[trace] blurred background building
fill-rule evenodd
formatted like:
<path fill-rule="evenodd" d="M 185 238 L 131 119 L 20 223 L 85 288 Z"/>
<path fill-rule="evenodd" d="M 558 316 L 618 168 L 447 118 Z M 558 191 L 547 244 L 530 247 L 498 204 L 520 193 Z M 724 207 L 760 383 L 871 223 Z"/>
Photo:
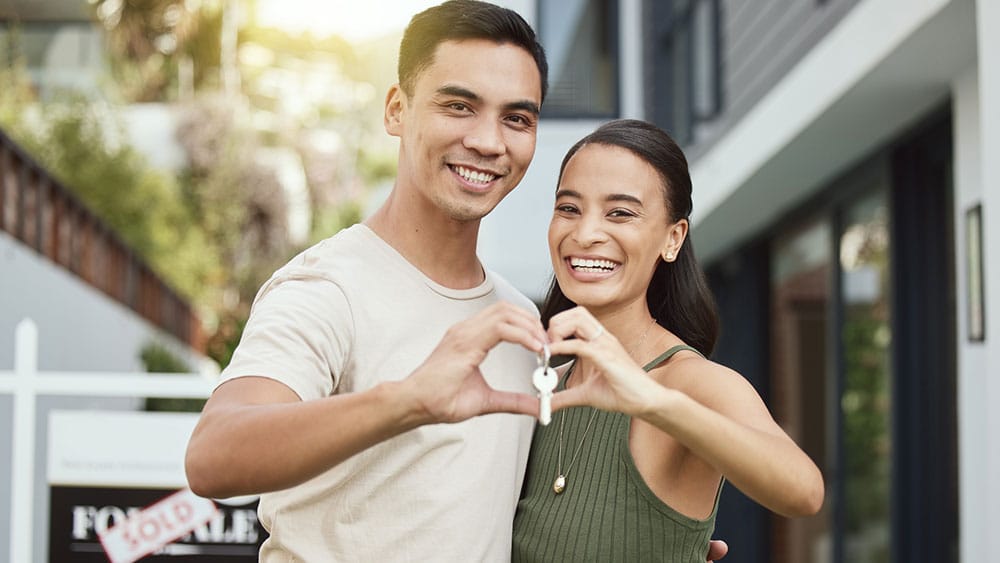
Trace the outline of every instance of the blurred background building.
<path fill-rule="evenodd" d="M 638 117 L 655 121 L 681 141 L 690 161 L 694 184 L 693 242 L 718 299 L 724 330 L 714 358 L 742 372 L 764 396 L 779 422 L 822 468 L 828 485 L 827 502 L 818 517 L 790 521 L 768 515 L 729 486 L 724 494 L 717 535 L 731 542 L 733 561 L 842 563 L 995 560 L 1000 544 L 988 528 L 1000 520 L 1000 489 L 991 476 L 1000 472 L 1000 447 L 992 436 L 1000 422 L 991 405 L 1000 400 L 1000 347 L 994 333 L 1000 318 L 1000 260 L 986 250 L 999 244 L 1000 188 L 1000 39 L 1000 4 L 987 0 L 806 0 L 536 1 L 518 6 L 533 18 L 552 61 L 552 93 L 545 105 L 537 155 L 525 184 L 488 221 L 487 246 L 498 250 L 518 230 L 507 227 L 541 205 L 534 189 L 550 195 L 560 160 L 570 143 L 607 118 Z M 530 263 L 517 257 L 525 273 L 543 268 L 544 257 Z"/>
<path fill-rule="evenodd" d="M 987 561 L 1000 555 L 1000 539 L 988 528 L 1000 520 L 1000 448 L 992 437 L 1000 427 L 1000 344 L 992 334 L 1000 320 L 1000 260 L 986 249 L 1000 245 L 1000 160 L 1000 73 L 1000 5 L 991 0 L 512 0 L 500 2 L 522 13 L 540 33 L 552 69 L 535 159 L 523 183 L 483 223 L 479 250 L 485 262 L 541 302 L 551 270 L 544 241 L 559 164 L 571 144 L 606 120 L 622 117 L 649 119 L 670 131 L 686 150 L 694 179 L 693 243 L 718 299 L 724 329 L 713 359 L 737 369 L 753 383 L 783 426 L 822 467 L 828 499 L 819 516 L 795 520 L 773 517 L 729 486 L 724 492 L 716 534 L 732 546 L 726 561 L 827 563 Z M 152 341 L 167 347 L 193 367 L 206 356 L 224 366 L 254 292 L 271 269 L 303 246 L 363 217 L 392 184 L 394 142 L 381 131 L 381 98 L 393 79 L 399 31 L 411 15 L 434 1 L 372 5 L 395 28 L 361 34 L 363 25 L 333 26 L 372 7 L 352 6 L 346 13 L 307 2 L 255 0 L 0 0 L 0 39 L 6 45 L 0 115 L 6 150 L 0 157 L 0 288 L 0 344 L 25 314 L 40 319 L 42 358 L 53 369 L 131 370 Z M 84 139 L 95 145 L 89 123 L 101 123 L 110 168 L 136 170 L 119 183 L 147 186 L 133 205 L 120 188 L 111 204 L 81 188 L 88 174 L 71 172 L 72 155 L 45 152 L 52 138 Z M 68 201 L 109 209 L 87 233 L 64 240 L 38 229 L 60 215 L 27 216 L 47 196 L 75 193 Z M 137 250 L 115 284 L 87 274 L 78 250 L 103 237 Z M 179 331 L 136 306 L 140 270 L 155 277 L 198 331 Z M 150 232 L 129 233 L 128 211 L 177 208 Z M 91 116 L 86 123 L 58 119 L 60 106 Z M 0 371 L 10 364 L 9 351 L 0 346 Z M 119 347 L 97 337 L 117 334 Z M 81 350 L 58 363 L 62 350 Z"/>

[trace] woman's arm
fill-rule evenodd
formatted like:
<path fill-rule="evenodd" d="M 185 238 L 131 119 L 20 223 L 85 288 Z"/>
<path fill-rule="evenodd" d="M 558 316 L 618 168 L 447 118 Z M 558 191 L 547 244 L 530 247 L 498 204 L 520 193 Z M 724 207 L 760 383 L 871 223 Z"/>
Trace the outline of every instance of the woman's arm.
<path fill-rule="evenodd" d="M 684 391 L 660 384 L 655 376 L 646 379 L 654 384 L 648 387 L 647 400 L 632 415 L 653 425 L 672 436 L 697 456 L 714 467 L 743 492 L 767 508 L 784 516 L 802 516 L 815 514 L 821 508 L 825 492 L 822 475 L 816 465 L 775 422 L 755 390 L 740 374 L 690 353 L 691 357 L 679 358 L 659 371 L 672 380 L 679 380 Z"/>
<path fill-rule="evenodd" d="M 787 516 L 811 515 L 817 512 L 822 505 L 824 490 L 822 475 L 814 463 L 775 422 L 752 386 L 736 372 L 689 352 L 682 352 L 672 361 L 648 374 L 636 364 L 614 336 L 606 332 L 589 341 L 583 338 L 563 339 L 572 334 L 594 334 L 597 321 L 579 308 L 561 314 L 563 318 L 550 323 L 553 353 L 575 355 L 582 359 L 580 369 L 574 369 L 575 385 L 553 397 L 553 410 L 578 405 L 589 405 L 603 410 L 616 411 L 641 419 L 670 435 L 697 456 L 715 468 L 743 492 L 772 511 Z"/>

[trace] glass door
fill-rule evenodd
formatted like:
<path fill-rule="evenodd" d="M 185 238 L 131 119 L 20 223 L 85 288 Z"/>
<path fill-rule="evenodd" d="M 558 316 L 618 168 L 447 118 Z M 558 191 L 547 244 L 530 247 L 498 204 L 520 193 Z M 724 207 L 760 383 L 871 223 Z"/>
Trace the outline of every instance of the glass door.
<path fill-rule="evenodd" d="M 836 380 L 833 360 L 832 313 L 834 277 L 833 234 L 830 221 L 821 217 L 775 238 L 771 250 L 771 365 L 773 410 L 776 420 L 818 465 L 826 478 L 828 486 L 834 473 L 835 435 L 832 430 L 830 412 L 831 394 Z M 787 519 L 775 517 L 772 528 L 774 536 L 771 560 L 777 563 L 809 562 L 828 563 L 832 560 L 832 502 L 825 502 L 820 514 L 809 518 Z"/>
<path fill-rule="evenodd" d="M 841 326 L 840 331 L 840 348 L 843 380 L 839 403 L 842 441 L 843 530 L 842 561 L 856 563 L 881 563 L 891 561 L 890 543 L 891 533 L 892 410 L 891 377 L 891 298 L 888 207 L 885 190 L 878 191 L 846 207 L 839 241 Z"/>

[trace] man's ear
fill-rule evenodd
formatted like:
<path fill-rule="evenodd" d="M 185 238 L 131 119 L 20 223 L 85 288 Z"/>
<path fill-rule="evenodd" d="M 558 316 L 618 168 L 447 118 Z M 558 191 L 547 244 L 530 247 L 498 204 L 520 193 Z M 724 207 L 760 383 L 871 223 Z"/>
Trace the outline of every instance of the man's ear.
<path fill-rule="evenodd" d="M 393 84 L 389 89 L 386 95 L 384 110 L 384 126 L 387 133 L 392 136 L 401 136 L 402 117 L 405 101 L 405 94 L 402 90 L 399 84 Z"/>

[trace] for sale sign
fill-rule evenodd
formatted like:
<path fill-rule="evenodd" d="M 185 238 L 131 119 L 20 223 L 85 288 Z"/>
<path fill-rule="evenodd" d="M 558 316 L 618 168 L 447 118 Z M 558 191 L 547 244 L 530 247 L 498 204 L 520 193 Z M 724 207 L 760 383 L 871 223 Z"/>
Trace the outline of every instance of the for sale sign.
<path fill-rule="evenodd" d="M 196 528 L 212 519 L 217 511 L 213 501 L 199 497 L 189 490 L 185 489 L 173 494 L 109 529 L 98 537 L 112 563 L 131 563 L 162 548 L 166 545 L 190 533 Z"/>
<path fill-rule="evenodd" d="M 50 529 L 48 562 L 107 563 L 110 559 L 99 539 L 114 529 L 176 491 L 148 488 L 80 487 L 56 486 L 50 488 Z M 256 511 L 256 499 L 244 498 L 230 501 L 215 501 L 216 511 L 211 519 L 195 528 L 185 535 L 141 558 L 142 563 L 170 563 L 176 561 L 187 563 L 221 563 L 256 562 L 260 545 L 267 535 L 258 522 Z M 147 528 L 146 533 L 152 532 L 153 528 Z"/>
<path fill-rule="evenodd" d="M 214 500 L 199 498 L 188 490 L 183 468 L 183 460 L 187 442 L 197 420 L 197 415 L 176 413 L 53 411 L 49 415 L 48 466 L 49 496 L 48 562 L 98 563 L 135 561 L 168 563 L 174 561 L 214 563 L 256 561 L 260 546 L 267 536 L 256 516 L 257 497 Z"/>

